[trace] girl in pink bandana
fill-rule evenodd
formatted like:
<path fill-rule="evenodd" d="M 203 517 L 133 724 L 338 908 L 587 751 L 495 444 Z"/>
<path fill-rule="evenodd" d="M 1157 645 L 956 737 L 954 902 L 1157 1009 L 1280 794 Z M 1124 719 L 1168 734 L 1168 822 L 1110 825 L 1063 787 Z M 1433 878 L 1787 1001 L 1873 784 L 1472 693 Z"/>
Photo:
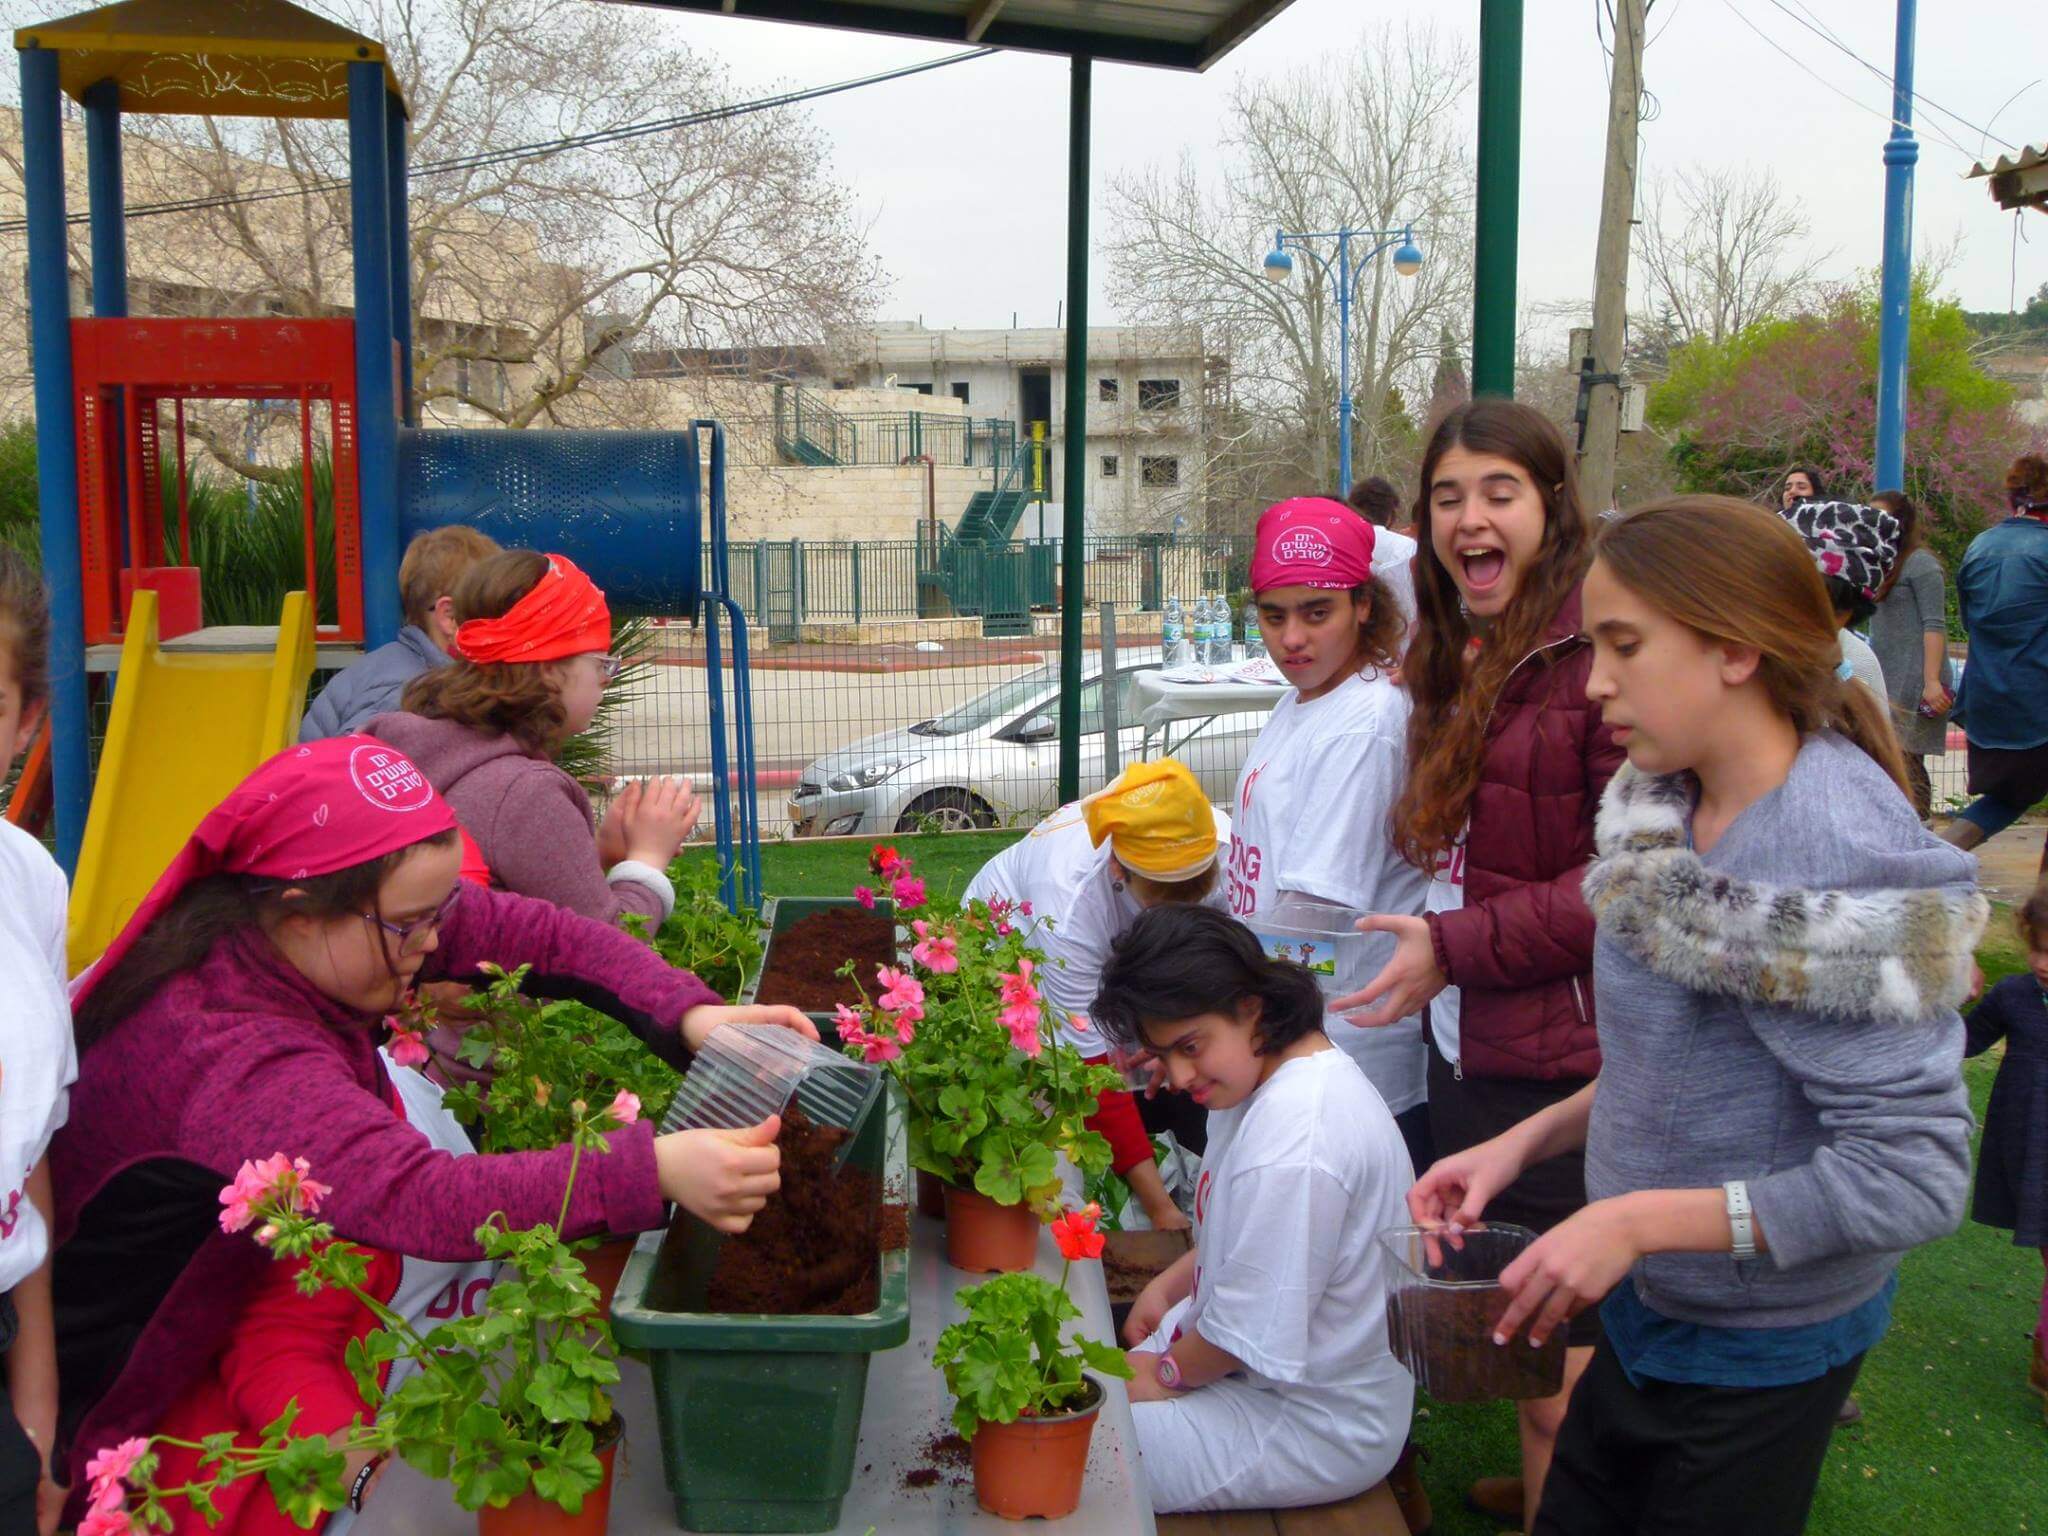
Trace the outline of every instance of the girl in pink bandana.
<path fill-rule="evenodd" d="M 321 1210 L 342 1239 L 399 1255 L 457 1262 L 479 1258 L 472 1231 L 496 1211 L 517 1227 L 556 1219 L 572 1151 L 455 1157 L 392 1110 L 392 1078 L 377 1054 L 383 1022 L 416 983 L 476 978 L 485 963 L 532 966 L 527 988 L 539 996 L 576 995 L 626 1022 L 660 1056 L 680 1066 L 718 1023 L 746 1019 L 813 1032 L 796 1010 L 733 1007 L 620 931 L 543 902 L 458 881 L 459 850 L 451 811 L 406 756 L 371 737 L 345 736 L 290 749 L 262 765 L 207 817 L 74 995 L 80 1064 L 69 1123 L 53 1145 L 61 1450 L 81 1491 L 84 1460 L 100 1447 L 155 1430 L 170 1406 L 213 1365 L 269 1259 L 257 1245 L 219 1229 L 217 1193 L 244 1161 L 282 1153 L 306 1159 L 333 1191 Z M 672 1199 L 723 1231 L 742 1231 L 779 1183 L 774 1119 L 744 1132 L 656 1135 L 645 1121 L 612 1134 L 609 1156 L 582 1161 L 564 1230 L 570 1238 L 654 1228 Z"/>

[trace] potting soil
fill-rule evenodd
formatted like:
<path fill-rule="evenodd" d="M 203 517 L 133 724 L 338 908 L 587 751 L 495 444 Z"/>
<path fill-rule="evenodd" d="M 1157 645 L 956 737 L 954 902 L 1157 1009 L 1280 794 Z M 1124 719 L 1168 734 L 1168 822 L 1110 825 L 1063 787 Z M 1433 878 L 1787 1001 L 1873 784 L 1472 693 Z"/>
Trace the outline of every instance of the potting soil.
<path fill-rule="evenodd" d="M 1388 1331 L 1398 1357 L 1403 1357 L 1432 1396 L 1446 1402 L 1471 1402 L 1502 1398 L 1523 1399 L 1550 1395 L 1558 1389 L 1565 1330 L 1558 1328 L 1540 1350 L 1530 1347 L 1525 1329 L 1505 1347 L 1492 1344 L 1491 1334 L 1509 1299 L 1498 1287 L 1393 1290 L 1389 1294 Z"/>
<path fill-rule="evenodd" d="M 781 1186 L 744 1234 L 725 1238 L 707 1287 L 704 1310 L 715 1313 L 855 1315 L 873 1311 L 879 1301 L 879 1261 L 882 1218 L 878 1182 L 872 1173 L 852 1164 L 836 1169 L 835 1155 L 844 1138 L 837 1129 L 815 1126 L 793 1108 L 784 1119 L 777 1141 L 781 1152 Z"/>
<path fill-rule="evenodd" d="M 802 918 L 774 936 L 767 965 L 756 992 L 756 1002 L 791 1005 L 809 1012 L 831 1012 L 837 1004 L 855 1005 L 862 994 L 852 979 L 836 974 L 849 958 L 855 961 L 855 973 L 871 992 L 875 968 L 896 963 L 894 919 L 854 908 L 826 908 Z"/>

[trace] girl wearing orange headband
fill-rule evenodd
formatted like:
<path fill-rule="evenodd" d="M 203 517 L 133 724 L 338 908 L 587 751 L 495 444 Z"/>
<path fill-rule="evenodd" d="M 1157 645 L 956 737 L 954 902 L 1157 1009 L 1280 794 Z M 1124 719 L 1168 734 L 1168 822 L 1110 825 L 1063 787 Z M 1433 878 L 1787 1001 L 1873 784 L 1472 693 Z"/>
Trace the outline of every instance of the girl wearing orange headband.
<path fill-rule="evenodd" d="M 603 593 L 567 556 L 505 549 L 472 565 L 453 593 L 457 627 L 452 664 L 416 678 L 404 694 L 404 712 L 377 716 L 366 730 L 404 751 L 450 804 L 499 888 L 537 897 L 607 923 L 647 917 L 657 929 L 675 907 L 666 867 L 696 822 L 698 805 L 686 779 L 662 779 L 629 786 L 612 804 L 600 826 L 584 788 L 552 760 L 563 743 L 588 726 L 620 661 L 610 654 L 611 615 Z"/>

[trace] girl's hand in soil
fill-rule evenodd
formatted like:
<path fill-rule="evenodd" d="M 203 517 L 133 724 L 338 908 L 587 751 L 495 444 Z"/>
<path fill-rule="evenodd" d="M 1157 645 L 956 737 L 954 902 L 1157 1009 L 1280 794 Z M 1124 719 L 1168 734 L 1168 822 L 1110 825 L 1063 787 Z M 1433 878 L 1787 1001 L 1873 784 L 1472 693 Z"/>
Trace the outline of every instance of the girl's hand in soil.
<path fill-rule="evenodd" d="M 779 1116 L 771 1116 L 758 1125 L 734 1130 L 690 1130 L 655 1137 L 654 1144 L 658 1178 L 663 1196 L 691 1212 L 717 1231 L 729 1234 L 743 1233 L 780 1184 Z"/>
<path fill-rule="evenodd" d="M 1428 923 L 1421 917 L 1383 914 L 1360 918 L 1355 926 L 1362 933 L 1383 932 L 1396 936 L 1395 954 L 1361 991 L 1331 1000 L 1328 1010 L 1343 1015 L 1353 1026 L 1374 1027 L 1389 1025 L 1416 1013 L 1449 984 L 1437 963 Z"/>
<path fill-rule="evenodd" d="M 712 1032 L 720 1025 L 730 1023 L 774 1025 L 789 1029 L 812 1041 L 820 1039 L 814 1023 L 800 1010 L 788 1005 L 723 1005 L 703 1004 L 690 1009 L 682 1016 L 680 1027 L 684 1043 L 693 1052 L 700 1050 Z"/>
<path fill-rule="evenodd" d="M 1431 1229 L 1468 1227 L 1480 1222 L 1490 1200 L 1519 1177 L 1524 1167 L 1519 1151 L 1503 1137 L 1498 1137 L 1437 1160 L 1417 1181 L 1406 1197 L 1410 1213 L 1417 1225 Z"/>
<path fill-rule="evenodd" d="M 1626 1204 L 1611 1198 L 1588 1205 L 1536 1241 L 1501 1274 L 1501 1286 L 1513 1299 L 1495 1326 L 1493 1343 L 1505 1345 L 1532 1316 L 1528 1332 L 1531 1347 L 1540 1347 L 1553 1331 L 1586 1306 L 1596 1304 L 1627 1276 L 1634 1263 L 1643 1256 Z"/>

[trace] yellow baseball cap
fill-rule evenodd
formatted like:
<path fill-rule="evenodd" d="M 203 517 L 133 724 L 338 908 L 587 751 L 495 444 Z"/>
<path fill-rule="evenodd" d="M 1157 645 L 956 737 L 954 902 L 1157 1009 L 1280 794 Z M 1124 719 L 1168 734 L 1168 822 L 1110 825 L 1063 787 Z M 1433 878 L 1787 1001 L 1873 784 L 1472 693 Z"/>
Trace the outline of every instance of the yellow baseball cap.
<path fill-rule="evenodd" d="M 1172 758 L 1133 764 L 1102 790 L 1080 801 L 1093 844 L 1099 848 L 1107 836 L 1116 859 L 1130 872 L 1166 882 L 1195 877 L 1212 865 L 1218 852 L 1214 816 L 1205 794 L 1188 768 Z"/>

